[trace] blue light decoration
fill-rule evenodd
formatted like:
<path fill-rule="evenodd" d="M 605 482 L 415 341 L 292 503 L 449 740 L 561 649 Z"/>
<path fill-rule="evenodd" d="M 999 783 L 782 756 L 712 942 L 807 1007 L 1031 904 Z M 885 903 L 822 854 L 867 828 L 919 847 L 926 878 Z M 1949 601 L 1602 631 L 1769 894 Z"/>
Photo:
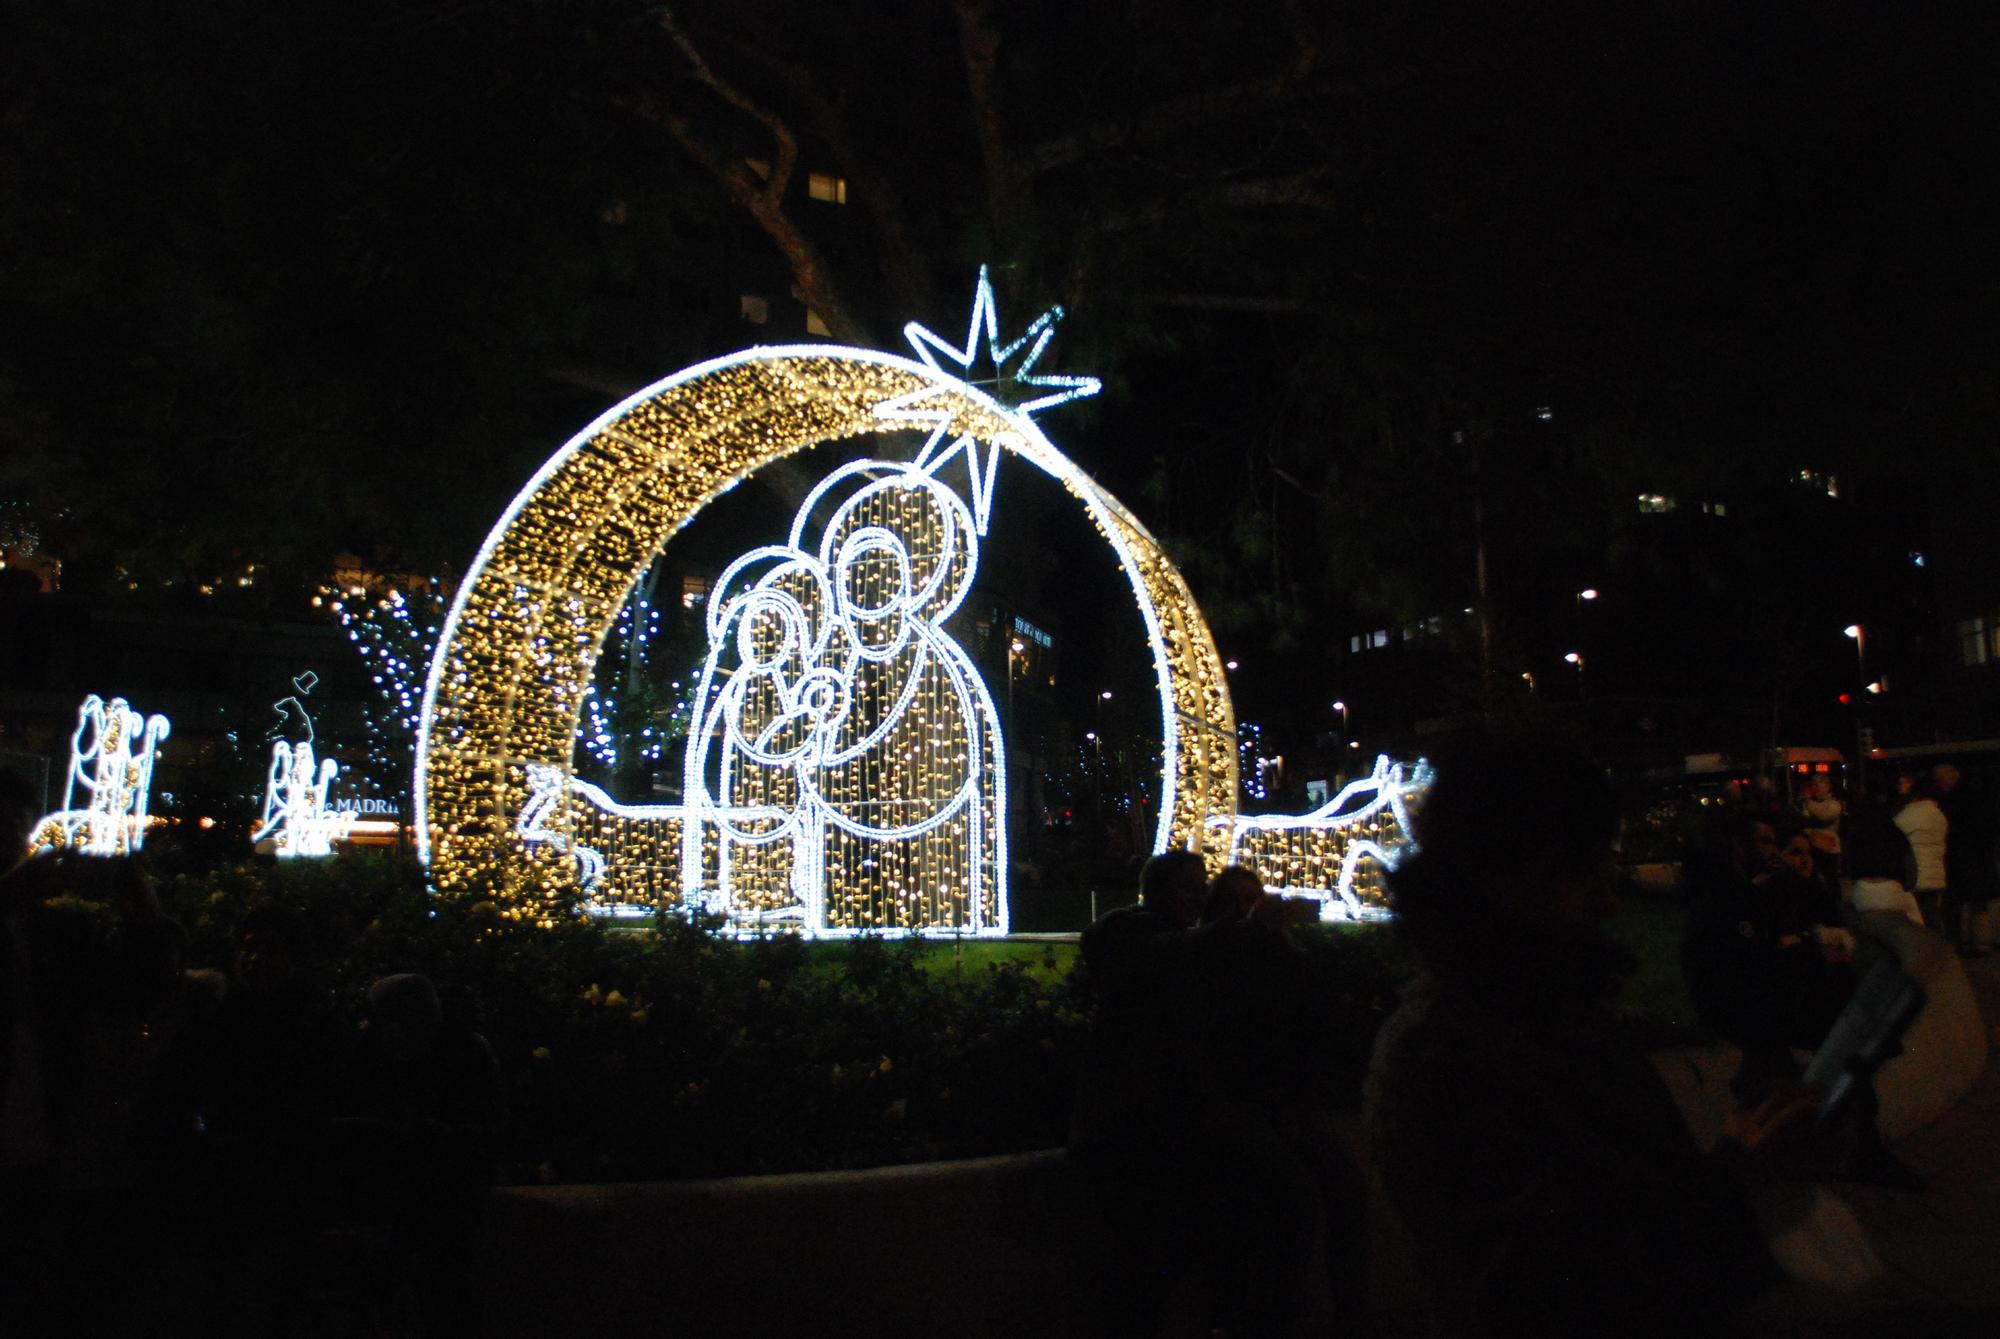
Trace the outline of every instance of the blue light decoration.
<path fill-rule="evenodd" d="M 1279 759 L 1262 755 L 1262 726 L 1252 722 L 1238 722 L 1238 773 L 1242 790 L 1245 797 L 1255 802 L 1263 802 L 1269 798 L 1271 779 L 1276 776 Z"/>

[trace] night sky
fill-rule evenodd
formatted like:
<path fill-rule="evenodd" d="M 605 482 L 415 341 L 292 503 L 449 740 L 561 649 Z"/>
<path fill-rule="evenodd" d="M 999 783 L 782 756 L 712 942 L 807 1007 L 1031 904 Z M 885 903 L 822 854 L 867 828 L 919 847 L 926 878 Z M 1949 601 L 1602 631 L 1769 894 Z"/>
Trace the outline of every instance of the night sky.
<path fill-rule="evenodd" d="M 1995 17 L 1981 4 L 1398 4 L 1370 16 L 1271 2 L 1160 20 L 1149 6 L 1020 3 L 994 22 L 995 63 L 983 79 L 948 7 L 908 3 L 681 5 L 676 20 L 709 69 L 796 134 L 800 161 L 781 213 L 818 247 L 820 289 L 714 168 L 775 155 L 769 128 L 718 98 L 647 5 L 612 3 L 81 4 L 15 6 L 0 51 L 0 501 L 66 558 L 65 590 L 170 603 L 208 574 L 254 560 L 285 576 L 254 594 L 284 615 L 334 551 L 388 566 L 460 568 L 518 483 L 575 429 L 628 392 L 701 357 L 804 336 L 805 293 L 837 298 L 846 329 L 888 348 L 905 318 L 956 329 L 979 261 L 994 263 L 1005 316 L 1070 307 L 1051 365 L 1106 377 L 1099 401 L 1049 415 L 1051 433 L 1170 542 L 1244 676 L 1247 711 L 1278 718 L 1341 687 L 1347 636 L 1470 606 L 1472 504 L 1486 509 L 1506 677 L 1548 667 L 1570 631 L 1551 622 L 1576 580 L 1696 587 L 1659 639 L 1685 649 L 1662 670 L 1630 616 L 1604 671 L 1625 659 L 1633 694 L 1698 691 L 1763 700 L 1765 668 L 1744 659 L 1761 626 L 1840 583 L 1788 546 L 1839 530 L 1759 503 L 1801 468 L 1841 475 L 1883 528 L 1927 536 L 1937 495 L 1983 497 L 1997 407 Z M 1669 560 L 1629 527 L 1632 496 L 1736 497 L 1770 544 Z M 843 176 L 847 206 L 807 199 L 808 170 Z M 1936 658 L 1930 615 L 1911 606 L 1908 655 Z M 1452 708 L 1449 672 L 1398 723 Z M 769 298 L 768 324 L 745 324 L 743 293 Z"/>

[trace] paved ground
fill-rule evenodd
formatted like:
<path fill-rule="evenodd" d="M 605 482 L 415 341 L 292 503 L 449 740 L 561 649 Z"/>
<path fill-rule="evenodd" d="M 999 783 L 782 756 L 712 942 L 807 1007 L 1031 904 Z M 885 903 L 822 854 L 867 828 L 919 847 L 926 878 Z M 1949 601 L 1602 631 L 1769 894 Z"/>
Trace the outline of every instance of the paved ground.
<path fill-rule="evenodd" d="M 1986 1070 L 1966 1100 L 1938 1120 L 1893 1145 L 1897 1155 L 1931 1182 L 1928 1191 L 1913 1195 L 1848 1185 L 1838 1188 L 1866 1226 L 1893 1280 L 1906 1295 L 1952 1307 L 2000 1312 L 2000 954 L 1966 963 L 1986 1021 L 1997 1032 Z"/>

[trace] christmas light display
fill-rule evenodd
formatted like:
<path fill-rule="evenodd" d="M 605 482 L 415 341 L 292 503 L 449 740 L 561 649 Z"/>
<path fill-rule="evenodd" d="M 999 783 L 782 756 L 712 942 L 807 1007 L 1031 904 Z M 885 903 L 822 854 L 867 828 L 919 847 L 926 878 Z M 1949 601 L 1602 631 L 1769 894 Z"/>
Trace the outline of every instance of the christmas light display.
<path fill-rule="evenodd" d="M 63 808 L 42 818 L 30 840 L 30 850 L 39 853 L 66 850 L 101 856 L 125 855 L 142 848 L 146 831 L 151 780 L 159 745 L 170 734 L 170 722 L 162 715 L 143 716 L 118 696 L 108 702 L 92 693 L 81 704 L 67 772 Z"/>
<path fill-rule="evenodd" d="M 1408 769 L 1381 755 L 1369 776 L 1348 784 L 1326 804 L 1306 815 L 1213 816 L 1209 821 L 1219 841 L 1227 839 L 1230 863 L 1243 863 L 1257 870 L 1268 889 L 1317 896 L 1321 901 L 1322 920 L 1374 920 L 1388 916 L 1381 875 L 1412 848 L 1411 819 L 1432 779 L 1428 764 L 1420 760 Z"/>
<path fill-rule="evenodd" d="M 340 767 L 332 758 L 316 760 L 311 738 L 295 743 L 280 739 L 274 743 L 259 822 L 251 834 L 252 846 L 282 858 L 328 856 L 333 842 L 345 836 L 353 815 L 329 810 L 329 792 Z"/>
<path fill-rule="evenodd" d="M 1095 388 L 1087 379 L 1035 375 L 1058 312 L 1003 347 L 983 277 L 966 348 L 912 334 L 921 360 L 825 344 L 751 350 L 688 369 L 633 396 L 586 428 L 538 471 L 486 539 L 448 613 L 423 697 L 416 778 L 419 848 L 439 889 L 496 895 L 510 914 L 546 920 L 551 905 L 578 889 L 598 858 L 590 896 L 608 904 L 696 899 L 740 917 L 843 931 L 1000 933 L 1001 746 L 983 684 L 923 630 L 943 597 L 991 516 L 994 476 L 1002 450 L 1050 475 L 1081 503 L 1128 575 L 1154 657 L 1166 758 L 1154 848 L 1203 846 L 1234 813 L 1237 741 L 1220 659 L 1184 581 L 1143 525 L 1044 438 L 1027 413 Z M 823 488 L 884 486 L 816 547 L 797 543 L 748 555 L 717 586 L 710 617 L 735 640 L 727 681 L 719 661 L 688 738 L 714 777 L 678 817 L 665 806 L 619 807 L 574 782 L 571 747 L 607 633 L 666 541 L 712 500 L 767 463 L 821 443 L 914 427 L 930 429 L 924 448 L 909 465 L 875 461 L 875 479 L 833 471 Z M 907 749 L 902 778 L 863 800 L 890 810 L 850 808 L 837 772 L 862 718 L 886 730 L 867 747 Z M 991 384 L 1034 396 L 1017 409 L 934 365 L 938 353 L 969 371 L 982 335 L 995 364 L 1026 355 Z M 970 845 L 975 809 L 988 874 L 964 881 L 943 872 L 945 840 L 923 840 L 946 826 Z M 813 822 L 876 845 L 849 870 L 811 863 Z M 944 503 L 929 484 L 963 459 L 968 493 Z M 859 636 L 854 683 L 804 653 L 845 663 L 835 639 Z M 947 512 L 963 559 L 937 563 L 923 549 L 942 543 Z M 897 512 L 912 529 L 899 533 L 871 511 Z M 804 595 L 837 617 L 813 621 Z M 838 572 L 851 587 L 822 588 L 821 578 Z M 798 791 L 809 759 L 814 800 Z M 996 791 L 990 820 L 981 786 Z"/>
<path fill-rule="evenodd" d="M 709 653 L 697 691 L 684 779 L 682 899 L 727 915 L 738 927 L 786 921 L 820 934 L 864 929 L 1004 934 L 1006 842 L 999 804 L 1005 768 L 997 710 L 969 656 L 942 628 L 969 590 L 979 551 L 971 508 L 936 477 L 951 453 L 910 464 L 865 459 L 835 469 L 798 508 L 786 546 L 755 549 L 727 569 L 708 608 Z M 806 532 L 820 503 L 849 488 L 813 543 Z"/>
<path fill-rule="evenodd" d="M 1238 767 L 1243 793 L 1249 799 L 1260 802 L 1269 798 L 1271 779 L 1277 775 L 1279 759 L 1262 754 L 1262 726 L 1249 722 L 1238 722 Z"/>

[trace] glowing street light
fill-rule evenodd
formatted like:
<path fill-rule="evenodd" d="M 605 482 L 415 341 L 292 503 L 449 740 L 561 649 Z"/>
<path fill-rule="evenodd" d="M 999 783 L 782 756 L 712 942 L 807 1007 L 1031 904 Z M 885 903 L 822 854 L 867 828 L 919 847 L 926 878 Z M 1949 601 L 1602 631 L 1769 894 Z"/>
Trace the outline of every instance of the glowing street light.
<path fill-rule="evenodd" d="M 1585 673 L 1586 663 L 1584 655 L 1579 651 L 1572 650 L 1564 655 L 1564 661 L 1574 666 L 1577 672 L 1577 682 L 1579 699 L 1585 696 Z"/>
<path fill-rule="evenodd" d="M 1865 683 L 1867 679 L 1865 664 L 1865 645 L 1866 639 L 1864 627 L 1858 623 L 1848 625 L 1843 630 L 1844 635 L 1856 643 L 1857 666 L 1860 679 Z"/>
<path fill-rule="evenodd" d="M 1593 601 L 1599 598 L 1600 593 L 1595 587 L 1588 587 L 1578 591 L 1578 598 L 1582 601 Z"/>
<path fill-rule="evenodd" d="M 1225 669 L 1229 671 L 1236 671 L 1239 667 L 1239 661 L 1232 659 L 1225 662 Z"/>

